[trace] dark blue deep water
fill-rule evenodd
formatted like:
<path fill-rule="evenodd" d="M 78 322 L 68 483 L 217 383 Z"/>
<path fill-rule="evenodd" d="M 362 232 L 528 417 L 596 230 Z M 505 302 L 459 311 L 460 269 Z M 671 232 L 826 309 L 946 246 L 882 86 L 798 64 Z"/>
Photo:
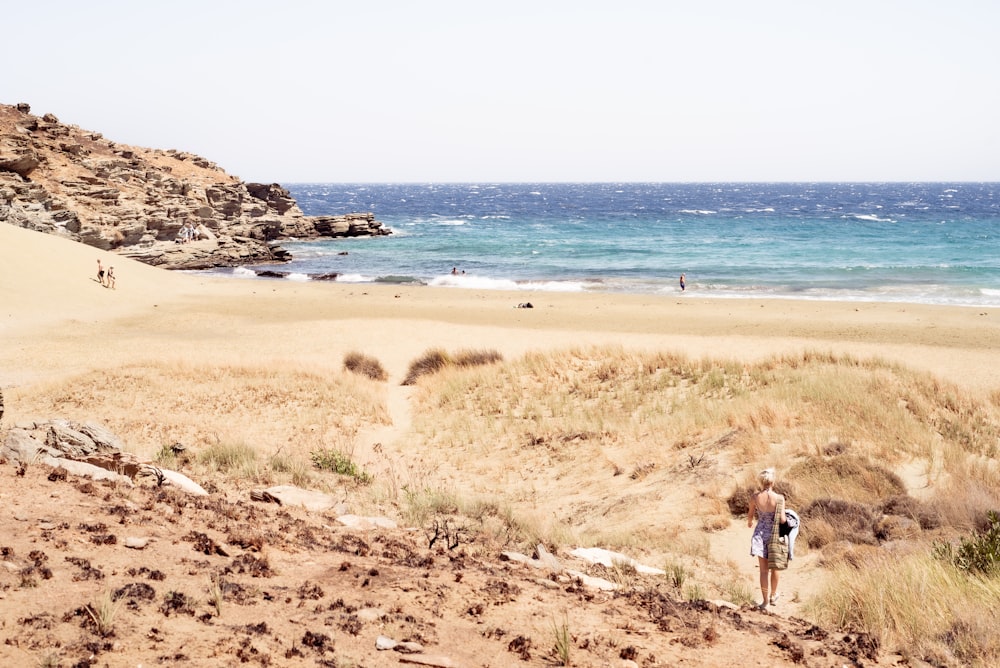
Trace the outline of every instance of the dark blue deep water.
<path fill-rule="evenodd" d="M 286 184 L 306 215 L 371 211 L 395 232 L 389 237 L 282 243 L 296 259 L 273 269 L 291 272 L 290 279 L 307 280 L 309 275 L 337 272 L 339 281 L 419 283 L 460 288 L 625 292 L 678 294 L 678 275 L 686 274 L 688 296 L 773 297 L 982 305 L 1000 305 L 1000 183 L 640 184 L 481 184 Z"/>

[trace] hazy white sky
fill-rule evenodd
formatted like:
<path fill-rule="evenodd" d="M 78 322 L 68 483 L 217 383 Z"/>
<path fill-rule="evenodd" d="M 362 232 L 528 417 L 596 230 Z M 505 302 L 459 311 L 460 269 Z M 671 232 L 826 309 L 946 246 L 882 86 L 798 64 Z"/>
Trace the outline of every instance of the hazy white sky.
<path fill-rule="evenodd" d="M 0 16 L 0 103 L 21 102 L 119 142 L 195 152 L 248 181 L 280 182 L 505 181 L 644 181 L 955 180 L 1000 181 L 1000 2 L 989 0 L 841 0 L 837 2 L 716 0 L 595 1 L 285 0 L 49 1 L 43 4 L 5 1 Z"/>

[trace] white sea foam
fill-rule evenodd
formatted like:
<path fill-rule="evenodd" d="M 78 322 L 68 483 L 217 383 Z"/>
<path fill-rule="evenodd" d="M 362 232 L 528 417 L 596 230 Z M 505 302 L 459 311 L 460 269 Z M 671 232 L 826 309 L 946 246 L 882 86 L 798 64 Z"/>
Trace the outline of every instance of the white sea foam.
<path fill-rule="evenodd" d="M 300 282 L 305 282 L 310 280 L 309 275 L 304 273 L 291 273 L 284 277 L 288 280 Z"/>
<path fill-rule="evenodd" d="M 683 209 L 678 212 L 683 214 L 698 215 L 712 215 L 717 213 L 717 211 L 711 210 L 703 210 L 687 209 Z"/>
<path fill-rule="evenodd" d="M 852 218 L 861 221 L 894 223 L 898 221 L 890 218 L 881 218 L 873 214 L 848 214 L 842 217 L 845 218 Z"/>
<path fill-rule="evenodd" d="M 373 282 L 375 279 L 369 276 L 365 276 L 361 274 L 354 273 L 352 274 L 339 274 L 335 280 L 340 283 L 366 283 Z"/>
<path fill-rule="evenodd" d="M 232 276 L 240 278 L 256 278 L 257 276 L 256 272 L 253 269 L 245 267 L 235 267 L 232 272 Z"/>
<path fill-rule="evenodd" d="M 517 283 L 518 289 L 523 290 L 558 292 L 583 292 L 586 288 L 586 283 L 575 281 L 532 281 L 532 282 Z"/>
<path fill-rule="evenodd" d="M 463 275 L 454 275 L 448 274 L 433 278 L 428 284 L 437 287 L 450 287 L 484 289 L 505 290 L 518 290 L 517 282 L 507 279 L 495 279 L 471 275 L 467 274 Z"/>

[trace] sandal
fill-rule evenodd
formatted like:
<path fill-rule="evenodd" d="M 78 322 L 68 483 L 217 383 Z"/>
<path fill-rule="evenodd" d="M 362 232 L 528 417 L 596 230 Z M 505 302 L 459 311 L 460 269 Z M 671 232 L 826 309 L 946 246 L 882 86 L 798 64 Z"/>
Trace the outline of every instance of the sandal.
<path fill-rule="evenodd" d="M 774 593 L 770 598 L 770 605 L 773 605 L 772 606 L 777 604 L 780 598 L 780 593 Z"/>

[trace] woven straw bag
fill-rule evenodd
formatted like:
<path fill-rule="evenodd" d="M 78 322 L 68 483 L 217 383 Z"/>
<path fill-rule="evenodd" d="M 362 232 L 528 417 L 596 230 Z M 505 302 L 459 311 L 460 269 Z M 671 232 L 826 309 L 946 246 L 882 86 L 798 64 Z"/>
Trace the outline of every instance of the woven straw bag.
<path fill-rule="evenodd" d="M 787 538 L 783 538 L 779 536 L 780 519 L 784 514 L 784 500 L 776 508 L 773 523 L 771 536 L 768 545 L 768 563 L 769 569 L 780 570 L 785 570 L 788 566 L 788 545 Z"/>

